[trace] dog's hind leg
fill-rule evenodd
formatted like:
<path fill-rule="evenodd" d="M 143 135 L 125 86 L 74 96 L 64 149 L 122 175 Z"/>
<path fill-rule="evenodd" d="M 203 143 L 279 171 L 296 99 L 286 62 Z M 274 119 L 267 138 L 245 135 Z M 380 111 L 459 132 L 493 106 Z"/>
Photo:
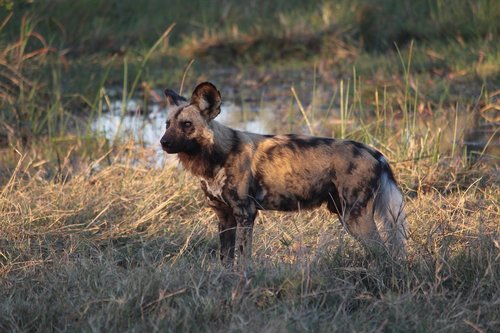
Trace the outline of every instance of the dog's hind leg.
<path fill-rule="evenodd" d="M 337 214 L 341 223 L 353 237 L 361 243 L 367 252 L 374 255 L 378 255 L 386 252 L 384 243 L 378 231 L 373 214 L 373 201 L 371 200 L 363 207 L 359 207 L 354 208 L 346 206 L 345 202 L 342 202 L 337 198 L 332 197 L 327 206 L 330 211 Z"/>
<path fill-rule="evenodd" d="M 351 235 L 359 241 L 367 251 L 368 253 L 378 257 L 383 256 L 387 253 L 384 243 L 377 229 L 373 216 L 370 211 L 365 211 L 364 213 L 358 216 L 354 217 L 352 216 L 347 218 L 346 225 L 347 229 Z"/>

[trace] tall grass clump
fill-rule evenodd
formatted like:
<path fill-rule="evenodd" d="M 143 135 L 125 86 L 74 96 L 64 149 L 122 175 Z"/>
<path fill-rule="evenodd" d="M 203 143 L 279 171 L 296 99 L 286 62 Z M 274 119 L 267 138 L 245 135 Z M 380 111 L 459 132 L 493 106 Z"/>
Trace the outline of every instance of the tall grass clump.
<path fill-rule="evenodd" d="M 110 100 L 105 86 L 110 78 L 110 72 L 117 60 L 115 55 L 100 73 L 99 80 L 94 84 L 90 93 L 72 92 L 80 87 L 64 85 L 75 81 L 67 77 L 71 63 L 62 52 L 52 47 L 41 34 L 37 32 L 39 20 L 27 15 L 21 21 L 17 40 L 8 43 L 0 55 L 1 76 L 0 93 L 2 100 L 0 107 L 0 148 L 10 145 L 15 147 L 30 146 L 33 141 L 40 140 L 54 144 L 65 142 L 85 141 L 84 145 L 96 139 L 96 134 L 91 132 L 91 122 L 105 110 L 110 108 Z M 150 48 L 146 50 L 139 63 L 129 72 L 127 56 L 123 56 L 122 97 L 122 118 L 126 115 L 128 101 L 135 97 L 144 78 L 148 63 L 154 53 L 172 31 L 175 24 L 171 24 Z M 5 28 L 11 23 L 12 13 L 2 22 L 0 28 Z"/>
<path fill-rule="evenodd" d="M 36 21 L 28 16 L 24 16 L 19 26 L 18 39 L 5 45 L 0 55 L 1 77 L 1 87 L 0 94 L 2 98 L 0 116 L 3 135 L 9 140 L 21 138 L 25 144 L 32 134 L 40 134 L 54 131 L 55 124 L 62 123 L 61 103 L 60 78 L 57 68 L 51 67 L 48 63 L 48 58 L 52 56 L 54 51 L 42 36 L 36 32 Z M 2 22 L 1 29 L 5 29 L 13 15 L 9 15 Z M 50 75 L 48 79 L 42 79 L 43 75 Z M 33 75 L 35 69 L 40 72 Z"/>

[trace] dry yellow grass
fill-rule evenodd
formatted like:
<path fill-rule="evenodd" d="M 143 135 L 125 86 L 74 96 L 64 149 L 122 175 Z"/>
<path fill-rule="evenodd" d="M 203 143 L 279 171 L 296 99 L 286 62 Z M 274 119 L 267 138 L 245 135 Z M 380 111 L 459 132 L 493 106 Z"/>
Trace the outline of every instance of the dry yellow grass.
<path fill-rule="evenodd" d="M 360 247 L 342 229 L 335 217 L 323 209 L 289 214 L 272 212 L 261 213 L 255 228 L 254 271 L 246 297 L 239 305 L 231 301 L 231 292 L 239 279 L 236 273 L 220 266 L 217 255 L 218 241 L 215 216 L 208 208 L 193 178 L 174 166 L 160 170 L 129 162 L 121 155 L 116 161 L 64 166 L 62 177 L 48 177 L 32 156 L 24 156 L 0 193 L 0 331 L 7 331 L 233 331 L 481 331 L 496 331 L 499 326 L 500 287 L 499 196 L 498 179 L 482 180 L 469 170 L 471 179 L 461 184 L 453 180 L 454 175 L 468 171 L 434 167 L 434 177 L 414 172 L 419 168 L 431 168 L 423 163 L 397 167 L 404 188 L 418 188 L 406 200 L 411 229 L 409 262 L 388 264 L 382 267 L 366 260 Z"/>

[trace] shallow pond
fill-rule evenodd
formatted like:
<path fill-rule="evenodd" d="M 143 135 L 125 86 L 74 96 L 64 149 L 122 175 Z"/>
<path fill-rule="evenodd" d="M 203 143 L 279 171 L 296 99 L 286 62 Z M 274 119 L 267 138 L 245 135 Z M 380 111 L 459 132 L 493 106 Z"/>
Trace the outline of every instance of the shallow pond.
<path fill-rule="evenodd" d="M 111 142 L 118 140 L 131 140 L 137 144 L 154 150 L 154 158 L 160 166 L 166 162 L 173 161 L 173 158 L 162 151 L 159 141 L 164 133 L 168 113 L 168 109 L 158 103 L 149 105 L 147 113 L 142 112 L 141 104 L 136 100 L 132 100 L 127 103 L 127 107 L 123 110 L 121 101 L 115 101 L 111 102 L 107 111 L 102 113 L 91 122 L 91 130 L 101 135 Z M 264 134 L 272 131 L 272 113 L 265 109 L 260 112 L 254 111 L 247 111 L 243 112 L 243 108 L 233 103 L 224 103 L 221 108 L 221 112 L 217 119 L 220 122 L 233 128 L 246 131 Z"/>

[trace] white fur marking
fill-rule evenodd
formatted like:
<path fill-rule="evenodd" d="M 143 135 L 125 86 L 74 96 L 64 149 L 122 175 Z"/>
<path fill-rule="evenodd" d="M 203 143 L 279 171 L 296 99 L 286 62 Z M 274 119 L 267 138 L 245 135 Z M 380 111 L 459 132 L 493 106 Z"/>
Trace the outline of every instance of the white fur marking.
<path fill-rule="evenodd" d="M 203 111 L 204 110 L 208 109 L 210 105 L 209 104 L 203 97 L 199 102 L 199 106 L 198 104 L 199 109 Z"/>
<path fill-rule="evenodd" d="M 221 168 L 217 173 L 214 178 L 210 179 L 201 178 L 203 179 L 201 179 L 205 184 L 207 188 L 207 192 L 208 192 L 213 196 L 223 201 L 222 192 L 223 188 L 226 184 L 226 180 L 227 178 L 226 173 L 224 168 Z"/>

